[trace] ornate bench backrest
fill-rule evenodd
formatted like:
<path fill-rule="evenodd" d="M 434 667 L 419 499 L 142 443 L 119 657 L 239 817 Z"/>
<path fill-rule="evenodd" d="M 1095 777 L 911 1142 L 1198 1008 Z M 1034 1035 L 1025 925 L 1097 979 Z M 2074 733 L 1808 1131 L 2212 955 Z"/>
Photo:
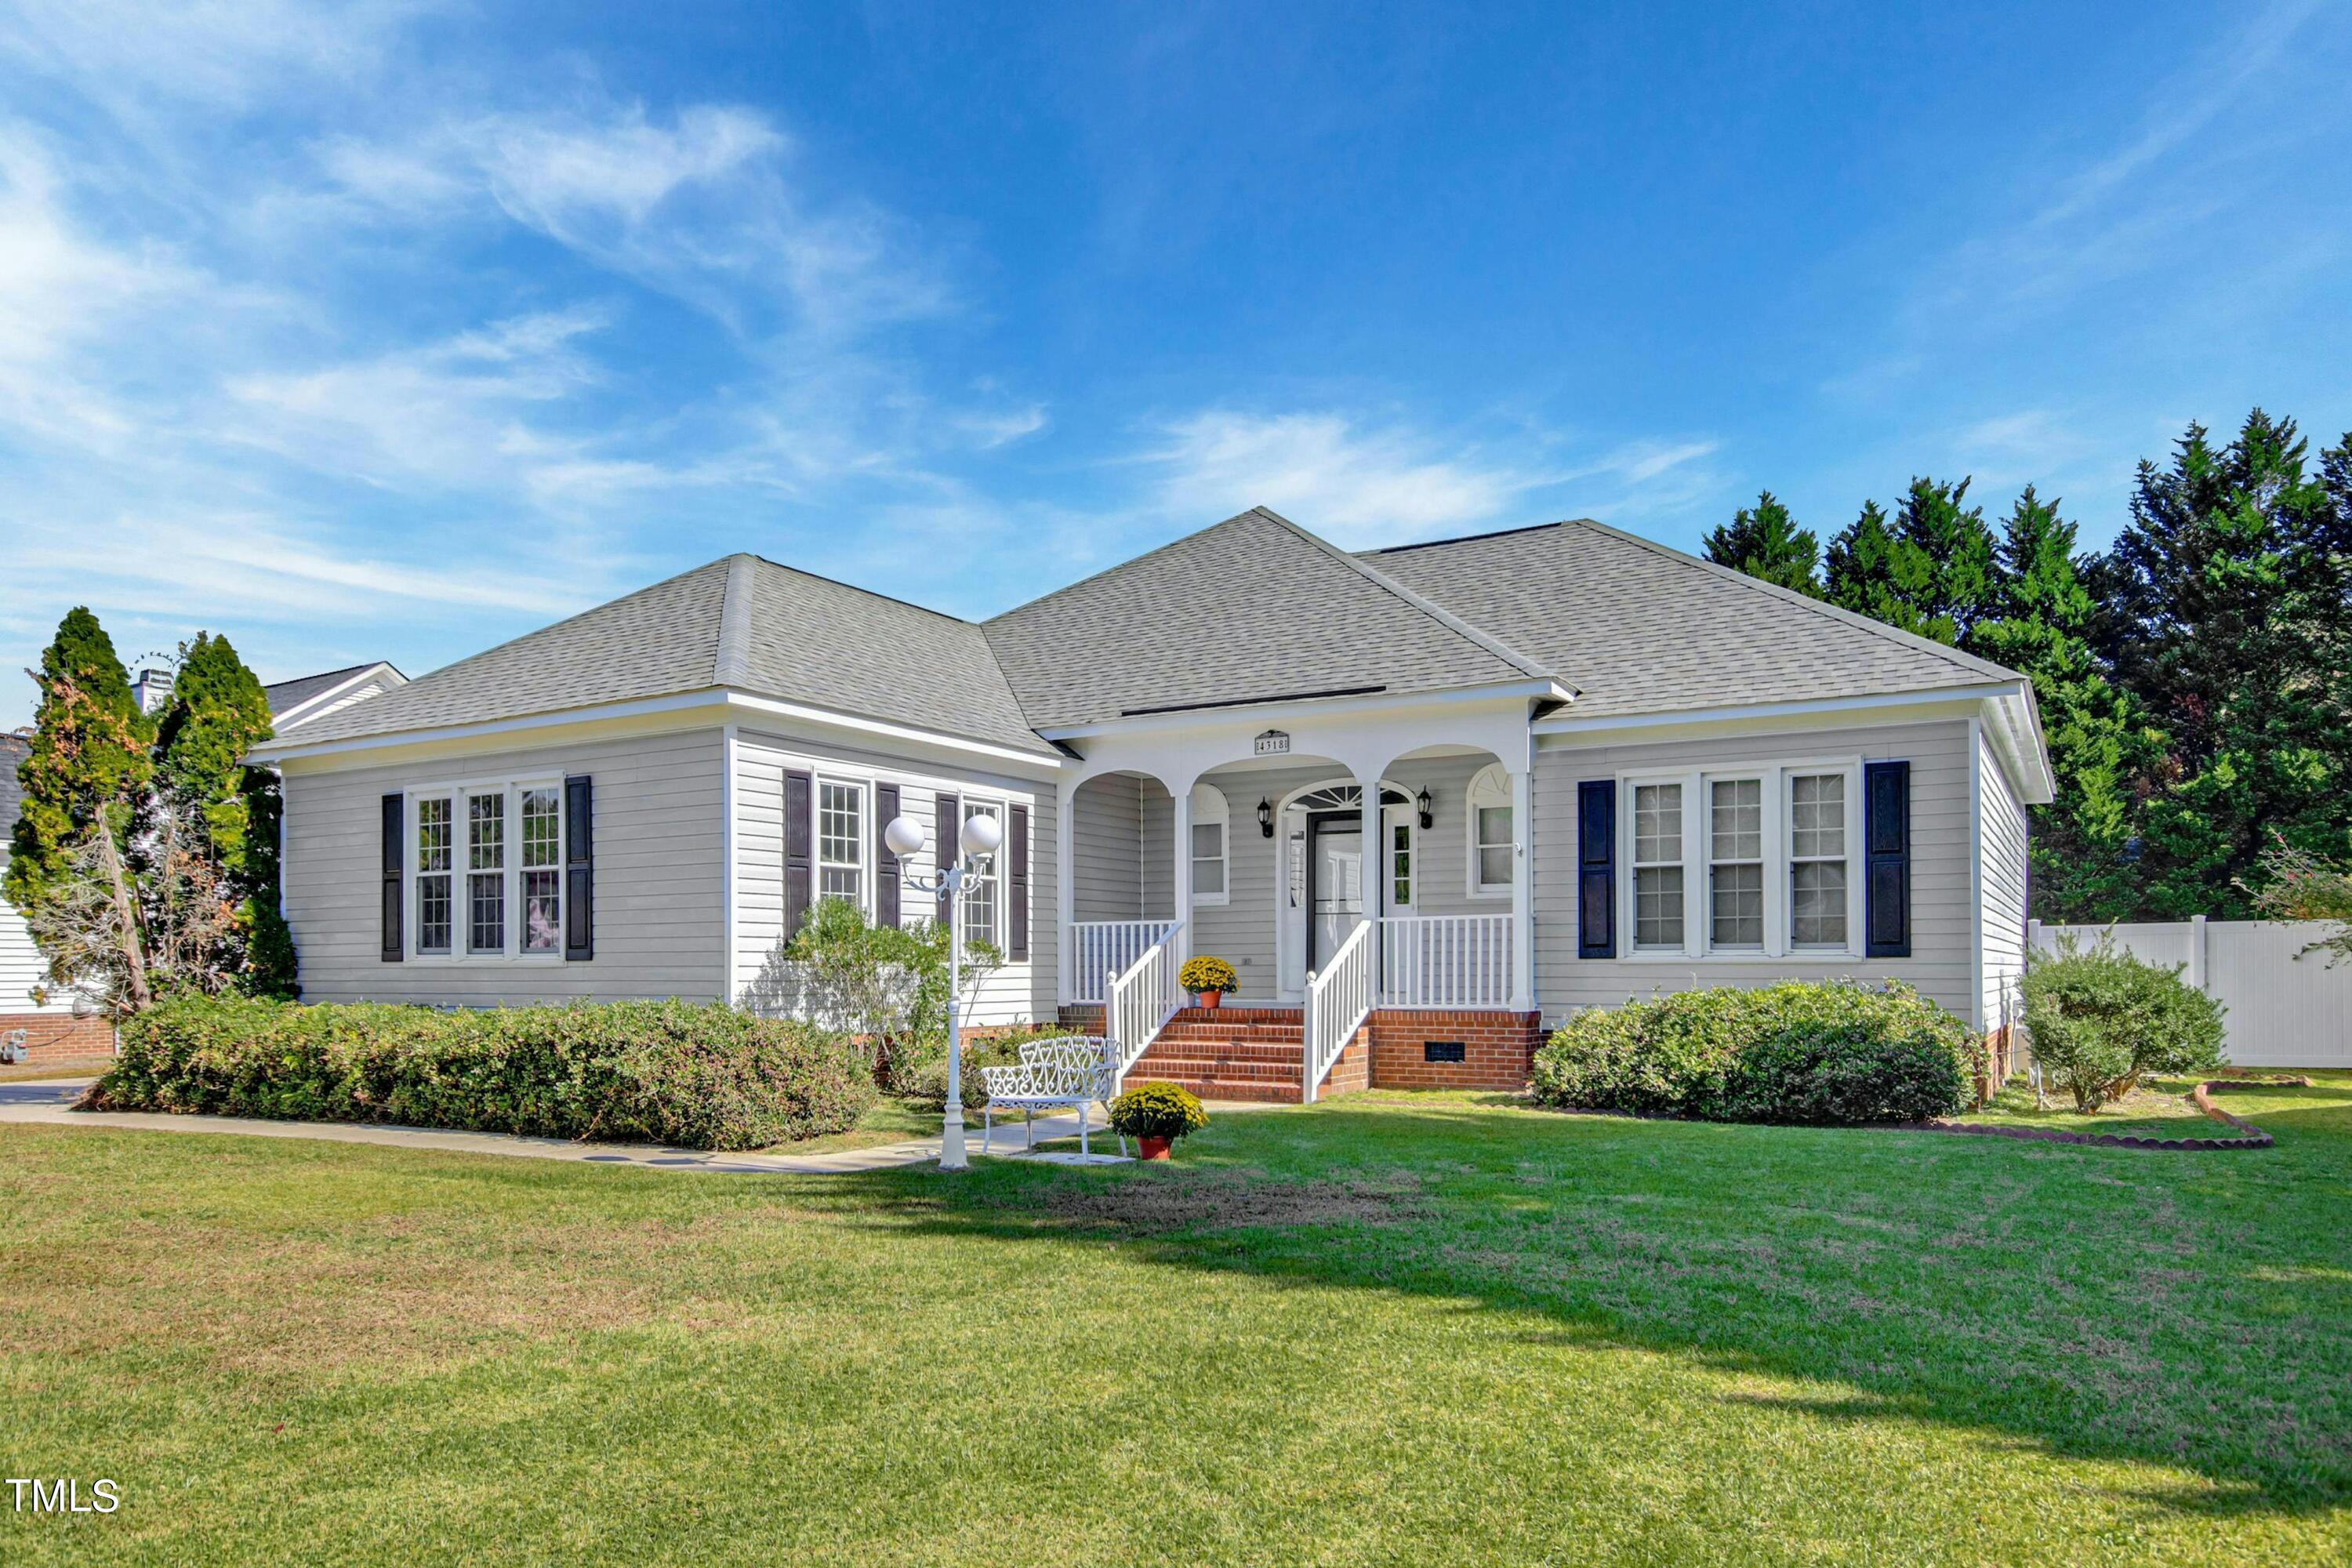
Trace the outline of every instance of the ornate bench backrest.
<path fill-rule="evenodd" d="M 1045 1092 L 1085 1097 L 1107 1101 L 1117 1094 L 1117 1048 L 1114 1042 L 1100 1037 L 1066 1037 L 1021 1046 L 1020 1056 L 1024 1067 L 1035 1069 L 1031 1080 L 1046 1087 Z"/>

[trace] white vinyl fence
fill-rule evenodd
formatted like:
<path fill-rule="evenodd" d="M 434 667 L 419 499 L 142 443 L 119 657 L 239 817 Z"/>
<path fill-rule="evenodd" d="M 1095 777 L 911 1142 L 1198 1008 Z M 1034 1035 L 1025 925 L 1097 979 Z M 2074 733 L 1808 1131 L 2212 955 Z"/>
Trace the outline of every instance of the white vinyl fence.
<path fill-rule="evenodd" d="M 2225 1008 L 2225 1053 L 2232 1065 L 2265 1068 L 2352 1068 L 2352 960 L 2329 965 L 2329 953 L 2304 951 L 2336 930 L 2332 922 L 2209 921 L 2200 917 L 2190 921 L 2062 926 L 2031 922 L 2031 943 L 2035 952 L 2053 951 L 2061 935 L 2072 935 L 2087 946 L 2111 930 L 2117 943 L 2145 962 L 2185 967 L 2182 978 L 2215 997 Z"/>

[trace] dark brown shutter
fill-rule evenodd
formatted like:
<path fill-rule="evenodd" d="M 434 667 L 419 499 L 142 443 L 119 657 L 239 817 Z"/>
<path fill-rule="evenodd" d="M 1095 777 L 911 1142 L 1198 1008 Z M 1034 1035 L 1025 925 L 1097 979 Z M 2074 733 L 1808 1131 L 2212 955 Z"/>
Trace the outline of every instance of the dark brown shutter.
<path fill-rule="evenodd" d="M 783 879 L 784 886 L 783 936 L 788 942 L 797 936 L 813 903 L 813 775 L 806 771 L 787 770 L 783 775 Z"/>
<path fill-rule="evenodd" d="M 404 795 L 388 793 L 382 797 L 382 876 L 381 959 L 384 962 L 402 962 L 404 952 L 403 922 L 404 899 L 403 874 L 404 835 Z"/>
<path fill-rule="evenodd" d="M 590 775 L 570 775 L 565 779 L 566 844 L 565 960 L 584 963 L 593 958 L 593 781 Z"/>
<path fill-rule="evenodd" d="M 943 791 L 935 796 L 935 868 L 943 871 L 956 864 L 961 858 L 960 844 L 961 823 L 960 796 Z M 943 884 L 937 897 L 938 919 L 947 920 L 950 913 L 948 892 Z"/>
<path fill-rule="evenodd" d="M 1579 860 L 1578 872 L 1579 954 L 1580 959 L 1610 959 L 1616 955 L 1613 919 L 1616 902 L 1614 870 L 1616 784 L 1613 780 L 1581 781 L 1579 785 Z"/>
<path fill-rule="evenodd" d="M 1910 900 L 1910 848 L 1908 806 L 1909 764 L 1907 761 L 1867 762 L 1864 768 L 1865 877 L 1865 952 L 1868 957 L 1906 957 L 1911 955 Z"/>
<path fill-rule="evenodd" d="M 886 837 L 887 825 L 898 816 L 900 808 L 900 789 L 896 784 L 877 784 L 876 787 L 875 858 L 877 882 L 875 906 L 877 925 L 892 928 L 900 925 L 902 868 L 897 857 L 888 848 Z"/>
<path fill-rule="evenodd" d="M 1008 958 L 1016 962 L 1030 957 L 1030 902 L 1029 808 L 1018 805 L 1010 806 L 1006 849 L 1007 921 Z"/>

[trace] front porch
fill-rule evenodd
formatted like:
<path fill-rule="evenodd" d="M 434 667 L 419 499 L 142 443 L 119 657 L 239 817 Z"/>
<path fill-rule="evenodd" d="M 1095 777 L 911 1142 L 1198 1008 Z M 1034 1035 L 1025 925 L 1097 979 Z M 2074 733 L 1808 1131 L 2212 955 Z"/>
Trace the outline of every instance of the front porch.
<path fill-rule="evenodd" d="M 1433 1009 L 1375 1007 L 1357 1026 L 1318 1083 L 1314 1099 L 1368 1088 L 1517 1091 L 1528 1082 L 1533 1052 L 1543 1039 L 1538 1015 L 1499 1008 Z M 1296 1104 L 1306 1099 L 1306 1019 L 1303 1006 L 1179 1006 L 1126 1069 L 1125 1082 L 1160 1081 L 1179 1083 L 1202 1098 Z M 1104 1009 L 1097 1004 L 1071 1004 L 1060 1010 L 1064 1026 L 1087 1033 L 1105 1033 Z"/>

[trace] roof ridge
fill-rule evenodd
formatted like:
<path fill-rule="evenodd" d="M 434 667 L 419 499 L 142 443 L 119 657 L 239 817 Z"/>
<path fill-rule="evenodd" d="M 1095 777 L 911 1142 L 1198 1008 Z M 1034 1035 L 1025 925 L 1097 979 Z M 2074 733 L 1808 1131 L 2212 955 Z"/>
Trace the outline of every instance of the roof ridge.
<path fill-rule="evenodd" d="M 751 579 L 755 557 L 744 552 L 728 557 L 728 574 L 722 595 L 721 616 L 714 655 L 712 684 L 735 689 L 748 686 L 753 588 Z"/>
<path fill-rule="evenodd" d="M 408 679 L 406 684 L 413 686 L 470 664 L 520 643 L 620 605 L 721 565 L 730 558 L 721 557 L 696 565 L 610 600 L 604 601 L 551 623 L 519 634 L 501 642 Z"/>
<path fill-rule="evenodd" d="M 984 628 L 1024 610 L 1140 563 L 1200 536 L 1241 521 L 1265 509 L 1254 507 L 1192 531 L 1136 555 L 1108 564 L 1081 578 L 1043 593 L 1008 607 L 979 624 Z"/>
<path fill-rule="evenodd" d="M 1356 552 L 1362 556 L 1391 554 L 1465 543 L 1568 526 L 1564 520 L 1549 522 L 1517 526 L 1442 539 L 1412 542 Z"/>
<path fill-rule="evenodd" d="M 737 552 L 759 563 L 917 611 L 960 625 L 978 627 L 982 624 L 910 600 L 882 593 L 845 580 L 810 571 L 803 567 L 762 556 L 754 552 Z"/>
<path fill-rule="evenodd" d="M 1464 637 L 1528 675 L 1543 679 L 1559 679 L 1559 674 L 1538 664 L 1493 636 L 1381 574 L 1359 558 L 1265 507 L 1260 505 L 1250 510 L 1291 531 L 1334 559 L 1423 614 L 1454 634 Z"/>
<path fill-rule="evenodd" d="M 2020 673 L 1953 647 L 1705 559 L 1633 533 L 1589 519 L 1562 520 L 1562 526 L 1573 524 L 1634 545 L 1674 563 L 1712 574 L 1842 624 L 1862 629 L 1938 658 L 1964 671 L 2013 679 L 2026 679 Z"/>

